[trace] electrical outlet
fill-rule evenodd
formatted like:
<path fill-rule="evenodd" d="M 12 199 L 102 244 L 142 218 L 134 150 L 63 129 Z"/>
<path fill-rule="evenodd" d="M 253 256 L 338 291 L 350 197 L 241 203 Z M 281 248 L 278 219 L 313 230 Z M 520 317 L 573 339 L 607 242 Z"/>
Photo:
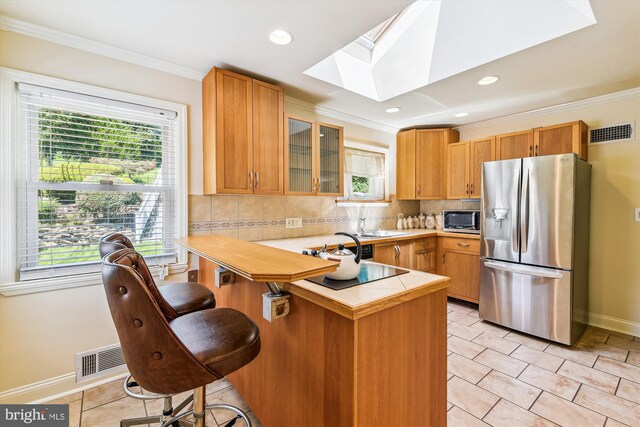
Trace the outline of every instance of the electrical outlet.
<path fill-rule="evenodd" d="M 640 208 L 635 208 L 635 220 L 636 222 L 640 222 Z"/>
<path fill-rule="evenodd" d="M 302 218 L 286 218 L 286 223 L 285 228 L 302 228 Z"/>
<path fill-rule="evenodd" d="M 193 269 L 195 270 L 190 270 L 188 271 L 188 275 L 187 277 L 189 282 L 198 283 L 199 273 L 197 269 Z"/>

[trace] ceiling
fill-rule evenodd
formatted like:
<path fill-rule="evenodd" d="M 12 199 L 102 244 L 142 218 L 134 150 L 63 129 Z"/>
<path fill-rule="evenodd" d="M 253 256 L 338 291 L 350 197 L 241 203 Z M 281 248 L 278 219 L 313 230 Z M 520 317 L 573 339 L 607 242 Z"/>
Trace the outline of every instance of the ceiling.
<path fill-rule="evenodd" d="M 383 102 L 373 100 L 303 74 L 308 69 L 410 4 L 407 0 L 359 0 L 325 1 L 318 0 L 276 1 L 250 0 L 189 1 L 171 0 L 155 1 L 69 0 L 1 0 L 0 15 L 56 30 L 181 66 L 203 76 L 213 65 L 239 71 L 285 86 L 287 95 L 342 113 L 396 128 L 418 125 L 461 125 L 592 97 L 640 86 L 640 0 L 591 0 L 597 24 L 443 79 Z M 278 46 L 268 42 L 267 33 L 276 28 L 285 28 L 293 34 L 293 43 L 287 46 Z M 476 82 L 485 75 L 500 75 L 499 83 L 481 87 Z M 491 15 L 476 14 L 468 19 L 491 25 Z M 399 113 L 386 113 L 385 108 L 402 107 Z M 468 116 L 461 118 L 452 117 L 457 112 L 469 112 Z M 480 0 L 495 3 L 502 0 Z"/>

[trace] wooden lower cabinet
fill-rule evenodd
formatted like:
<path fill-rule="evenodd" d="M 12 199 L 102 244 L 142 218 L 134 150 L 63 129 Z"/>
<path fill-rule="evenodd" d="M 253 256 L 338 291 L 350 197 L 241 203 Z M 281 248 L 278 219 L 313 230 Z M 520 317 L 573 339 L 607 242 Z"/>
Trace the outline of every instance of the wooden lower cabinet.
<path fill-rule="evenodd" d="M 377 244 L 374 247 L 374 261 L 377 262 L 403 268 L 413 268 L 412 255 L 414 245 L 412 241 L 400 241 L 398 242 L 389 242 Z"/>
<path fill-rule="evenodd" d="M 446 409 L 447 382 L 446 369 L 446 290 L 442 289 L 356 319 L 349 319 L 295 294 L 290 295 L 291 311 L 286 317 L 269 322 L 262 317 L 262 295 L 268 289 L 264 283 L 252 282 L 238 275 L 233 285 L 216 288 L 214 284 L 215 264 L 200 257 L 201 282 L 215 293 L 217 307 L 233 308 L 242 312 L 255 322 L 260 330 L 261 346 L 260 354 L 250 363 L 227 377 L 263 425 L 271 427 L 384 427 L 407 426 L 445 427 L 447 422 Z"/>
<path fill-rule="evenodd" d="M 437 266 L 436 270 L 437 274 L 450 277 L 451 281 L 448 291 L 448 296 L 476 303 L 479 301 L 480 269 L 479 244 L 479 240 L 475 239 L 461 238 L 439 237 L 437 247 Z"/>
<path fill-rule="evenodd" d="M 421 239 L 414 241 L 414 257 L 412 269 L 426 272 L 435 273 L 436 267 L 436 237 L 429 237 L 431 238 Z"/>

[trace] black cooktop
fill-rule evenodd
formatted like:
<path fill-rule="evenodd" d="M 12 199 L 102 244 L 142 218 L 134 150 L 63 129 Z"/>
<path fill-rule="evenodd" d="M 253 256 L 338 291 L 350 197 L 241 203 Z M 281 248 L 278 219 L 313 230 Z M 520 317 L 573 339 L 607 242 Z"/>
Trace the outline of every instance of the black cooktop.
<path fill-rule="evenodd" d="M 323 275 L 309 278 L 307 280 L 334 290 L 340 290 L 367 283 L 372 282 L 386 278 L 408 273 L 408 270 L 396 268 L 388 265 L 362 263 L 360 273 L 356 278 L 349 280 L 335 280 L 327 278 Z"/>

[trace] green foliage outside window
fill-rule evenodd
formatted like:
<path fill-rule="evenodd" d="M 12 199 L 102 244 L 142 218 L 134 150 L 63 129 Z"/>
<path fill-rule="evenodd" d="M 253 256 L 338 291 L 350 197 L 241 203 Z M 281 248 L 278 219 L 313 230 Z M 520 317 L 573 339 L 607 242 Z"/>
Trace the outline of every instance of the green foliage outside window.
<path fill-rule="evenodd" d="M 356 193 L 360 193 L 367 194 L 369 191 L 369 178 L 367 177 L 356 176 L 352 176 L 352 182 L 353 192 Z"/>

